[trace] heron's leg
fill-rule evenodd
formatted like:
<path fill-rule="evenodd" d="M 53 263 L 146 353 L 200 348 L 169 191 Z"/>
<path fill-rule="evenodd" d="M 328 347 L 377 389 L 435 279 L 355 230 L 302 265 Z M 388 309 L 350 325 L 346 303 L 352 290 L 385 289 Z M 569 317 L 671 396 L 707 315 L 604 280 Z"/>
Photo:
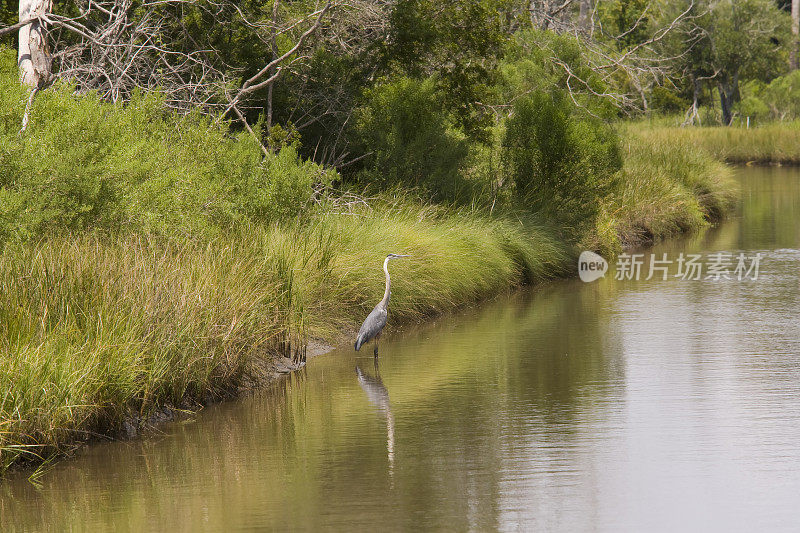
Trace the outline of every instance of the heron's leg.
<path fill-rule="evenodd" d="M 378 358 L 379 340 L 381 335 L 379 332 L 375 337 L 374 353 L 374 357 Z"/>

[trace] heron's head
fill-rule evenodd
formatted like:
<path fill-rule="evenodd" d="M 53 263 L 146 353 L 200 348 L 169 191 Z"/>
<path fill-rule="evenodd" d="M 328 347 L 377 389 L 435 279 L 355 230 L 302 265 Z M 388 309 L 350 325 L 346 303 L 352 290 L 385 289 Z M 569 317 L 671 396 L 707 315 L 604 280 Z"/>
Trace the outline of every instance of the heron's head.
<path fill-rule="evenodd" d="M 405 258 L 410 257 L 410 254 L 399 254 L 389 253 L 386 259 L 389 260 L 401 258 Z"/>

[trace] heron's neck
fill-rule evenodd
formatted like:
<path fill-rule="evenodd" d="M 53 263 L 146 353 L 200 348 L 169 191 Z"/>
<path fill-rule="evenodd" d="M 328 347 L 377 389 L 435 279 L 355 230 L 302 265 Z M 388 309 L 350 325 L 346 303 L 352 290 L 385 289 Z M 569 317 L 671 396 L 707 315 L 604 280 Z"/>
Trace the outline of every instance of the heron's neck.
<path fill-rule="evenodd" d="M 389 258 L 387 257 L 384 262 L 383 269 L 385 273 L 386 279 L 386 283 L 384 296 L 381 302 L 384 306 L 387 305 L 390 297 L 390 276 L 388 270 L 388 264 Z"/>

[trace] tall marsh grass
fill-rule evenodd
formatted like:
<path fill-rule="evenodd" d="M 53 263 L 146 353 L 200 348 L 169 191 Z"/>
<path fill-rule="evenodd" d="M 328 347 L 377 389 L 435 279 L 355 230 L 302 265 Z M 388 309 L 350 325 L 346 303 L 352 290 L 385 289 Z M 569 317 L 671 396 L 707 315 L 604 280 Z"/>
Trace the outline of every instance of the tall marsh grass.
<path fill-rule="evenodd" d="M 738 192 L 731 170 L 687 137 L 675 136 L 666 141 L 646 130 L 630 127 L 624 131 L 622 152 L 624 163 L 613 193 L 606 197 L 598 218 L 596 231 L 589 234 L 584 241 L 585 245 L 612 253 L 627 246 L 655 241 L 681 233 L 699 229 L 720 218 L 733 208 Z"/>
<path fill-rule="evenodd" d="M 767 163 L 800 164 L 800 122 L 772 123 L 750 128 L 734 127 L 676 127 L 652 126 L 642 123 L 629 127 L 639 136 L 652 143 L 667 145 L 686 143 L 696 148 L 702 148 L 718 159 L 734 163 Z"/>
<path fill-rule="evenodd" d="M 562 273 L 569 252 L 550 233 L 540 227 L 484 218 L 473 214 L 445 213 L 434 207 L 388 205 L 379 210 L 365 208 L 344 214 L 323 213 L 306 223 L 247 227 L 208 242 L 91 235 L 53 237 L 33 244 L 8 246 L 0 254 L 0 446 L 0 463 L 4 468 L 30 453 L 42 457 L 65 448 L 93 432 L 108 433 L 132 416 L 146 417 L 162 404 L 196 400 L 237 387 L 290 338 L 322 337 L 333 340 L 357 326 L 357 322 L 383 293 L 382 257 L 389 251 L 412 253 L 413 260 L 393 264 L 392 320 L 408 319 L 477 300 L 527 280 L 540 280 Z"/>

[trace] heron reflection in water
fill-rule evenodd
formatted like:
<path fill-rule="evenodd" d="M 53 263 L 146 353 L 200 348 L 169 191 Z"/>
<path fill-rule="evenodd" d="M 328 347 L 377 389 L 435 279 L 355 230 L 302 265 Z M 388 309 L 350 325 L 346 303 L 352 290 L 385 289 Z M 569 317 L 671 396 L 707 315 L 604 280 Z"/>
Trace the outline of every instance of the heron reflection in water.
<path fill-rule="evenodd" d="M 381 380 L 377 358 L 374 361 L 375 372 L 374 376 L 364 372 L 359 366 L 355 366 L 359 384 L 364 391 L 370 403 L 376 406 L 386 419 L 387 431 L 387 453 L 389 464 L 389 472 L 391 477 L 393 475 L 394 459 L 395 424 L 393 415 L 391 409 L 388 391 Z"/>

